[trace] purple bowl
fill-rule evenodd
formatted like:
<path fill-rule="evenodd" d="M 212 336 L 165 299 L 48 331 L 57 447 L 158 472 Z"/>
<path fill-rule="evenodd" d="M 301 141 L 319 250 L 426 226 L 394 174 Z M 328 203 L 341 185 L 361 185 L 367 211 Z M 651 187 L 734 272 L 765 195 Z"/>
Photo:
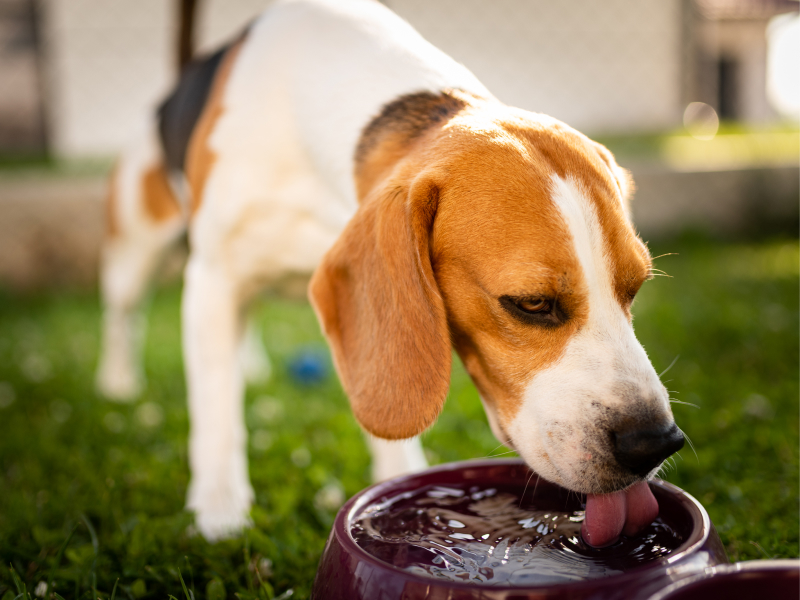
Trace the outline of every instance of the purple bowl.
<path fill-rule="evenodd" d="M 676 582 L 652 596 L 649 600 L 709 600 L 715 598 L 724 598 L 728 600 L 749 600 L 753 598 L 762 598 L 772 600 L 800 600 L 800 560 L 761 560 L 743 562 L 730 565 L 721 565 L 706 569 L 704 573 L 695 575 Z"/>
<path fill-rule="evenodd" d="M 604 578 L 577 582 L 521 587 L 445 581 L 412 573 L 389 564 L 369 554 L 357 545 L 350 533 L 352 524 L 366 508 L 383 498 L 433 485 L 487 485 L 520 484 L 535 487 L 537 499 L 564 498 L 567 493 L 563 488 L 539 478 L 519 459 L 486 459 L 441 465 L 422 472 L 393 479 L 371 486 L 352 497 L 338 513 L 322 556 L 312 591 L 312 599 L 317 600 L 541 600 L 547 599 L 644 600 L 678 580 L 728 562 L 724 549 L 706 511 L 696 500 L 675 486 L 659 480 L 651 482 L 651 488 L 659 504 L 661 518 L 682 535 L 684 541 L 670 554 L 624 572 Z"/>

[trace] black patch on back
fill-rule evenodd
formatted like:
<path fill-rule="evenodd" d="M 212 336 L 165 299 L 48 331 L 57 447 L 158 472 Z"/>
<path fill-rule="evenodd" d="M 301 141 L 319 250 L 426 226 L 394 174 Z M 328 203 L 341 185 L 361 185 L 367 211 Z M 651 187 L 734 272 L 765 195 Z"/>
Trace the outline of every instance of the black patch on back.
<path fill-rule="evenodd" d="M 158 109 L 158 128 L 168 170 L 183 170 L 189 141 L 191 136 L 208 99 L 215 76 L 224 57 L 231 46 L 227 45 L 210 56 L 192 61 L 185 67 L 175 88 Z"/>
<path fill-rule="evenodd" d="M 385 137 L 397 134 L 409 142 L 418 137 L 434 125 L 446 122 L 466 106 L 468 102 L 449 90 L 436 93 L 426 91 L 404 95 L 385 105 L 377 116 L 370 121 L 361 134 L 355 153 L 355 162 L 357 171 L 371 151 L 375 149 Z"/>

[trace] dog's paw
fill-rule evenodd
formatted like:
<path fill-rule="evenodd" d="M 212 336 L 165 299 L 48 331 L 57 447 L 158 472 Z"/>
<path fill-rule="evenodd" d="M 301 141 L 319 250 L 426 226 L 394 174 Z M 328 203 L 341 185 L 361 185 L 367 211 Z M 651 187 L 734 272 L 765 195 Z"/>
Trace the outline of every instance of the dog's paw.
<path fill-rule="evenodd" d="M 195 524 L 198 532 L 209 542 L 214 542 L 232 538 L 239 536 L 243 531 L 253 525 L 248 511 L 231 512 L 209 511 L 195 510 Z"/>
<path fill-rule="evenodd" d="M 98 369 L 95 381 L 97 392 L 107 399 L 116 402 L 125 403 L 134 401 L 141 393 L 144 387 L 144 377 L 134 369 L 114 367 L 111 363 L 102 363 Z"/>
<path fill-rule="evenodd" d="M 253 525 L 249 515 L 254 494 L 249 482 L 235 482 L 230 480 L 212 483 L 207 480 L 204 485 L 191 484 L 187 499 L 187 509 L 193 511 L 195 515 L 195 522 L 197 529 L 208 541 L 213 542 L 238 536 L 245 529 Z"/>

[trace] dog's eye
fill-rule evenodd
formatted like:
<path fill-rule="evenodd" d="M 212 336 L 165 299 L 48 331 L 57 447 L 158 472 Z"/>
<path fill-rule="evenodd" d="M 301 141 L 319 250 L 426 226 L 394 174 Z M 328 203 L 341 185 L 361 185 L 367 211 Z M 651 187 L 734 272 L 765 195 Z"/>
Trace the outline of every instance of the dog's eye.
<path fill-rule="evenodd" d="M 550 327 L 558 325 L 565 321 L 566 317 L 555 299 L 547 298 L 529 298 L 521 297 L 503 296 L 499 298 L 500 305 L 511 315 L 523 323 Z"/>
<path fill-rule="evenodd" d="M 529 300 L 526 299 L 517 301 L 517 307 L 526 312 L 532 314 L 546 312 L 550 312 L 551 308 L 550 302 L 548 300 L 539 298 L 541 299 Z"/>

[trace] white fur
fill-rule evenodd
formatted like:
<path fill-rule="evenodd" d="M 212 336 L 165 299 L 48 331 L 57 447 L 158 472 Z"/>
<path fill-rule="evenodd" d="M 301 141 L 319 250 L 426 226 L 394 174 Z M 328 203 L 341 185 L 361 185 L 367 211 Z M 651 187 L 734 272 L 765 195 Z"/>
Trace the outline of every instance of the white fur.
<path fill-rule="evenodd" d="M 573 490 L 596 492 L 610 482 L 602 480 L 603 475 L 596 462 L 606 450 L 603 446 L 609 433 L 596 423 L 604 409 L 623 411 L 649 404 L 656 414 L 670 415 L 668 396 L 641 345 L 635 337 L 632 326 L 614 295 L 607 248 L 593 204 L 575 180 L 552 176 L 552 197 L 569 229 L 588 289 L 588 322 L 568 343 L 563 355 L 552 365 L 534 375 L 527 385 L 521 410 L 507 427 L 517 450 L 538 473 Z M 636 398 L 637 407 L 624 405 L 632 396 Z M 599 406 L 591 409 L 592 402 L 599 402 Z M 629 392 L 621 395 L 619 389 Z"/>
<path fill-rule="evenodd" d="M 405 474 L 422 470 L 428 467 L 428 465 L 419 437 L 415 437 L 405 440 L 385 440 L 368 435 L 367 440 L 372 456 L 372 481 L 378 482 Z"/>
<path fill-rule="evenodd" d="M 229 400 L 242 398 L 244 385 L 239 362 L 239 350 L 243 329 L 235 286 L 221 267 L 192 257 L 186 268 L 182 311 L 184 350 L 191 422 L 189 448 L 189 458 L 192 475 L 186 506 L 195 511 L 198 529 L 212 540 L 238 531 L 249 523 L 249 510 L 254 495 L 248 478 L 246 438 L 242 403 Z"/>
<path fill-rule="evenodd" d="M 242 386 L 234 355 L 240 341 L 238 313 L 260 288 L 297 273 L 311 273 L 358 208 L 353 178 L 355 149 L 361 131 L 386 103 L 406 93 L 458 88 L 490 96 L 470 72 L 422 39 L 408 24 L 374 0 L 282 0 L 251 27 L 231 71 L 223 97 L 224 110 L 208 142 L 217 157 L 190 228 L 192 257 L 187 270 L 183 314 L 185 351 L 191 425 L 190 460 L 192 475 L 188 506 L 196 512 L 199 530 L 210 539 L 221 538 L 247 524 L 252 492 L 247 478 L 245 432 L 242 416 Z M 391 443 L 372 440 L 375 477 L 380 479 L 427 466 L 418 441 Z"/>
<path fill-rule="evenodd" d="M 141 312 L 141 306 L 157 267 L 167 250 L 184 230 L 183 218 L 179 216 L 159 223 L 155 222 L 144 212 L 142 198 L 142 177 L 145 172 L 162 161 L 154 127 L 150 126 L 143 130 L 119 160 L 113 186 L 115 219 L 119 228 L 118 234 L 105 241 L 101 261 L 101 292 L 104 308 L 103 336 L 96 382 L 98 390 L 111 400 L 130 401 L 139 393 L 144 382 L 141 360 L 144 321 Z"/>

